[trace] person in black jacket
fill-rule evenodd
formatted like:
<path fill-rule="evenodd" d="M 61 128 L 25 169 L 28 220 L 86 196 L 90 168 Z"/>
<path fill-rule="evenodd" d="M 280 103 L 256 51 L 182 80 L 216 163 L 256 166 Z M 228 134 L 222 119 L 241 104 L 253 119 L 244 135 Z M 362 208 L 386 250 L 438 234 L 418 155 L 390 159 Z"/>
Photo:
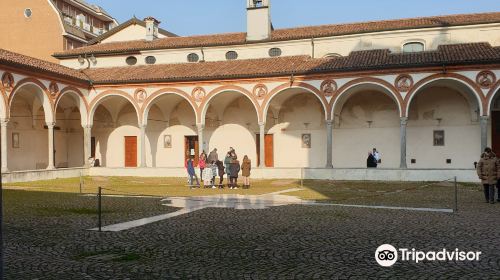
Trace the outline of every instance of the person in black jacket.
<path fill-rule="evenodd" d="M 225 168 L 223 162 L 217 159 L 216 164 L 218 170 L 218 174 L 220 178 L 219 181 L 219 188 L 224 188 L 223 183 L 225 172 Z"/>
<path fill-rule="evenodd" d="M 367 168 L 376 168 L 377 166 L 377 161 L 373 154 L 370 152 L 368 153 L 367 164 Z"/>
<path fill-rule="evenodd" d="M 231 189 L 235 189 L 239 188 L 237 186 L 238 173 L 240 172 L 240 164 L 238 160 L 236 159 L 234 159 L 233 161 L 232 159 L 229 169 L 230 182 L 229 185 Z"/>

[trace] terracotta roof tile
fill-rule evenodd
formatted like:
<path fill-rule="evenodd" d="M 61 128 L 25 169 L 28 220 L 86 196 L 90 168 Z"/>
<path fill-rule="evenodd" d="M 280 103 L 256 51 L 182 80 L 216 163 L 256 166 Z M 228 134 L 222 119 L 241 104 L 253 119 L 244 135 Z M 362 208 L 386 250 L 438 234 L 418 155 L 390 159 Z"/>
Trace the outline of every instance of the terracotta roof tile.
<path fill-rule="evenodd" d="M 474 44 L 441 45 L 438 50 L 418 53 L 392 53 L 388 50 L 374 50 L 353 52 L 346 57 L 313 59 L 307 56 L 298 56 L 258 59 L 194 63 L 168 64 L 89 69 L 84 71 L 96 84 L 113 84 L 117 83 L 150 82 L 198 81 L 237 78 L 251 78 L 277 76 L 314 74 L 370 70 L 433 66 L 490 63 L 500 63 L 500 48 L 493 48 L 487 43 L 472 43 Z"/>
<path fill-rule="evenodd" d="M 344 35 L 407 29 L 412 29 L 455 26 L 477 24 L 500 23 L 500 12 L 494 12 L 493 13 L 471 14 L 428 17 L 392 20 L 364 22 L 360 23 L 340 24 L 282 29 L 274 30 L 269 41 L 279 41 Z M 144 40 L 99 44 L 71 50 L 55 54 L 56 57 L 69 57 L 76 56 L 83 53 L 92 53 L 96 54 L 107 53 L 136 52 L 142 50 L 200 47 L 232 45 L 246 44 L 246 33 L 228 33 L 222 34 L 195 36 L 158 39 L 150 42 Z"/>
<path fill-rule="evenodd" d="M 89 83 L 88 78 L 85 74 L 77 70 L 70 68 L 57 64 L 42 60 L 27 56 L 1 49 L 0 48 L 0 66 L 4 65 L 18 68 L 23 69 L 37 73 L 43 73 L 56 76 L 57 77 L 68 79 L 87 84 Z"/>

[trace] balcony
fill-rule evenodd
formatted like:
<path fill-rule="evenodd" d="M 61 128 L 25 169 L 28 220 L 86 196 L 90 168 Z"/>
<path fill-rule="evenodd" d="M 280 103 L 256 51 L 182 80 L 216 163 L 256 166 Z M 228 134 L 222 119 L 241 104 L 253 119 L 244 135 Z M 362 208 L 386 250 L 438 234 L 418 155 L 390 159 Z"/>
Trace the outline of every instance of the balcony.
<path fill-rule="evenodd" d="M 77 19 L 68 15 L 64 14 L 63 15 L 63 19 L 67 24 L 75 27 L 80 29 L 84 31 L 95 35 L 98 36 L 108 31 L 108 30 L 101 28 L 95 27 L 87 23 L 80 19 Z"/>

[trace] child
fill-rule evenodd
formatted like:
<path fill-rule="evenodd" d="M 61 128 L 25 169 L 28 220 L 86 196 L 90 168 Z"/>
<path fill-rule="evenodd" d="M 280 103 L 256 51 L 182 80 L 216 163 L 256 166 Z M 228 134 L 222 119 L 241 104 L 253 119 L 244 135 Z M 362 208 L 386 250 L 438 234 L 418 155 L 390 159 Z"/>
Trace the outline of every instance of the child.
<path fill-rule="evenodd" d="M 205 170 L 204 168 L 203 177 L 204 187 L 206 188 L 213 187 L 213 185 L 211 185 L 212 181 L 212 176 L 213 178 L 212 170 L 210 162 L 208 165 L 207 163 Z"/>
<path fill-rule="evenodd" d="M 190 188 L 193 187 L 193 176 L 196 180 L 196 186 L 200 187 L 199 186 L 199 182 L 198 178 L 194 169 L 194 165 L 193 158 L 191 157 L 189 157 L 186 163 L 186 167 L 188 174 L 189 178 L 189 182 Z"/>
<path fill-rule="evenodd" d="M 212 161 L 211 164 L 212 178 L 211 182 L 212 188 L 216 188 L 215 184 L 216 177 L 218 173 L 218 166 L 217 166 L 215 161 Z"/>
<path fill-rule="evenodd" d="M 218 174 L 220 178 L 219 183 L 219 188 L 224 188 L 223 183 L 225 172 L 225 170 L 224 165 L 222 161 L 218 160 L 216 163 L 218 170 Z"/>

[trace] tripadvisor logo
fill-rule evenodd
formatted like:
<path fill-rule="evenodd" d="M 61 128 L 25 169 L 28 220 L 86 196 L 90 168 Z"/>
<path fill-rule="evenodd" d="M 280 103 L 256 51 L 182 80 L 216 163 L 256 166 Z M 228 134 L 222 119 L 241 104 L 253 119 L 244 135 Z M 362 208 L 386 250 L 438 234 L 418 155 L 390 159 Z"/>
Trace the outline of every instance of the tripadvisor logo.
<path fill-rule="evenodd" d="M 375 253 L 375 258 L 378 264 L 383 267 L 389 267 L 395 264 L 398 260 L 418 263 L 424 261 L 479 261 L 481 252 L 477 251 L 460 251 L 458 248 L 452 251 L 445 249 L 438 251 L 429 251 L 425 252 L 414 249 L 401 248 L 397 249 L 393 246 L 389 244 L 385 244 L 378 247 Z"/>

